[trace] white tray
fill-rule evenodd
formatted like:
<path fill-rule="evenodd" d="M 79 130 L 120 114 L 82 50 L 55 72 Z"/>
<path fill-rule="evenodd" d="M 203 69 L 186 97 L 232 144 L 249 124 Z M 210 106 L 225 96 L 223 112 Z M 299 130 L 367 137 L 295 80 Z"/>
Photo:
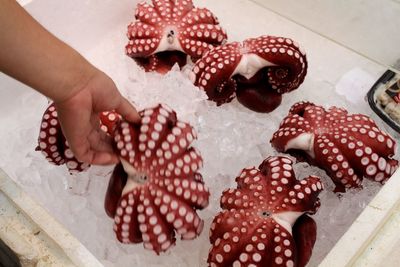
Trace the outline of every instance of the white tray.
<path fill-rule="evenodd" d="M 356 67 L 378 77 L 386 68 L 348 50 L 299 26 L 288 25 L 287 20 L 252 4 L 247 0 L 206 0 L 194 2 L 199 6 L 207 6 L 216 13 L 229 31 L 231 40 L 238 40 L 266 33 L 294 37 L 308 49 L 310 62 L 314 66 L 308 75 L 319 78 L 328 84 L 336 84 L 341 77 Z M 31 262 L 43 260 L 47 257 L 57 263 L 53 266 L 103 266 L 87 250 L 56 221 L 31 199 L 2 172 L 0 172 L 0 215 L 8 214 L 0 217 L 0 235 L 7 234 L 6 227 L 13 230 L 15 241 L 22 240 L 19 246 L 13 248 Z M 356 266 L 394 266 L 400 261 L 395 252 L 400 240 L 400 214 L 400 174 L 399 170 L 381 190 L 327 256 L 320 265 L 329 267 Z M 132 0 L 114 1 L 112 7 L 115 13 L 108 10 L 109 1 L 100 1 L 96 2 L 96 10 L 87 8 L 96 1 L 70 1 L 63 3 L 65 9 L 59 9 L 60 1 L 41 0 L 39 5 L 27 5 L 28 9 L 48 28 L 91 59 L 94 64 L 102 66 L 102 58 L 90 58 L 92 50 L 109 34 L 110 22 L 124 25 L 134 16 L 132 11 L 136 1 Z M 67 13 L 74 11 L 76 17 L 83 17 L 81 21 L 64 19 L 56 19 L 63 13 Z M 11 107 L 19 100 L 15 95 L 3 95 Z M 95 27 L 91 23 L 95 16 L 101 16 L 104 20 Z M 329 53 L 320 54 L 311 52 L 323 49 L 334 52 L 334 56 Z M 237 17 L 241 14 L 246 14 L 246 19 L 237 23 Z M 77 9 L 73 9 L 77 2 L 83 7 Z M 17 176 L 10 172 L 11 177 Z M 108 66 L 103 66 L 106 72 Z M 44 7 L 48 10 L 40 9 Z"/>

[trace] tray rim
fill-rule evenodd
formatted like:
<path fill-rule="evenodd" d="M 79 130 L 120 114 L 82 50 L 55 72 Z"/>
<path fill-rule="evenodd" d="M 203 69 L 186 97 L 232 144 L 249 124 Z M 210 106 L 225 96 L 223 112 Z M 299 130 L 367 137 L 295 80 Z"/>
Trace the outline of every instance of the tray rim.
<path fill-rule="evenodd" d="M 8 176 L 6 172 L 0 168 L 0 194 L 6 201 L 1 202 L 0 206 L 7 213 L 17 212 L 20 216 L 15 216 L 11 219 L 17 220 L 18 228 L 12 229 L 13 233 L 20 237 L 19 241 L 27 241 L 20 245 L 27 246 L 34 246 L 38 244 L 44 244 L 45 251 L 51 254 L 53 258 L 58 258 L 61 262 L 68 261 L 74 266 L 85 267 L 103 267 L 103 265 L 85 246 L 39 204 L 26 194 L 20 186 Z M 3 218 L 0 222 L 0 229 L 9 227 L 11 221 Z M 38 237 L 34 233 L 30 233 L 29 238 L 25 238 L 27 233 L 32 229 L 39 229 L 40 233 Z M 44 255 L 35 255 L 39 257 Z"/>
<path fill-rule="evenodd" d="M 400 195 L 397 193 L 400 192 L 400 169 L 394 173 L 386 184 L 382 187 L 378 193 L 366 207 L 335 245 L 319 265 L 321 267 L 329 267 L 338 266 L 342 267 L 359 266 L 367 266 L 362 262 L 368 258 L 375 258 L 380 255 L 384 255 L 383 250 L 375 251 L 369 248 L 378 246 L 381 241 L 377 237 L 388 228 L 392 228 L 393 221 L 391 217 L 400 206 Z"/>

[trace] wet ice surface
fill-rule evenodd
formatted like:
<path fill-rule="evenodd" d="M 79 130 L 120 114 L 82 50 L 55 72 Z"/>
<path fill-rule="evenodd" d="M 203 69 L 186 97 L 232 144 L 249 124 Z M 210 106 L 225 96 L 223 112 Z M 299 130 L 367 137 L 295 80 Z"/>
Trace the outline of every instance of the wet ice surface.
<path fill-rule="evenodd" d="M 205 228 L 200 237 L 193 241 L 178 241 L 175 248 L 156 258 L 154 253 L 143 249 L 142 245 L 122 245 L 117 242 L 112 231 L 112 220 L 106 216 L 103 206 L 104 198 L 111 167 L 93 168 L 88 172 L 75 177 L 70 177 L 64 167 L 55 167 L 47 163 L 40 153 L 34 151 L 38 134 L 41 116 L 47 105 L 46 99 L 34 93 L 27 93 L 17 101 L 18 107 L 7 116 L 1 117 L 2 125 L 8 126 L 0 128 L 0 166 L 15 179 L 56 218 L 61 222 L 99 259 L 107 266 L 146 266 L 150 267 L 173 266 L 179 267 L 194 266 L 206 266 L 207 254 L 210 246 L 208 240 L 208 229 L 213 218 L 219 210 L 219 199 L 222 191 L 229 187 L 237 187 L 233 180 L 243 167 L 257 166 L 268 156 L 277 154 L 268 143 L 281 121 L 286 115 L 291 105 L 300 100 L 307 100 L 326 106 L 336 105 L 347 108 L 351 112 L 360 112 L 371 116 L 372 112 L 365 103 L 355 106 L 349 104 L 344 97 L 336 95 L 334 82 L 328 80 L 329 70 L 322 65 L 324 59 L 317 60 L 315 54 L 310 57 L 310 70 L 304 84 L 297 90 L 285 96 L 282 105 L 270 114 L 257 114 L 246 109 L 235 101 L 219 108 L 206 100 L 206 96 L 191 84 L 184 74 L 175 70 L 164 76 L 156 74 L 146 74 L 139 69 L 133 61 L 124 55 L 123 50 L 125 43 L 125 25 L 103 36 L 103 40 L 85 54 L 93 63 L 112 77 L 123 94 L 129 98 L 139 109 L 156 105 L 159 101 L 165 103 L 177 111 L 179 119 L 190 122 L 197 130 L 199 138 L 195 144 L 202 153 L 205 163 L 202 171 L 206 184 L 211 188 L 210 206 L 199 213 L 205 221 Z M 332 247 L 381 187 L 378 183 L 363 181 L 364 190 L 353 190 L 339 197 L 331 192 L 334 186 L 324 172 L 305 163 L 301 163 L 295 167 L 298 179 L 303 178 L 311 174 L 321 176 L 327 190 L 320 194 L 321 208 L 313 218 L 318 222 L 318 238 L 309 266 L 316 266 Z M 334 65 L 340 61 L 329 62 L 331 69 L 339 68 Z M 320 52 L 319 58 L 328 57 L 328 53 Z M 344 52 L 337 49 L 338 56 L 343 56 Z M 342 61 L 351 60 L 343 57 Z M 379 122 L 378 118 L 373 115 L 374 119 Z M 219 4 L 215 3 L 217 9 Z"/>
<path fill-rule="evenodd" d="M 112 220 L 107 217 L 103 208 L 103 202 L 111 167 L 95 167 L 77 177 L 70 177 L 64 167 L 55 167 L 47 163 L 40 153 L 34 151 L 41 116 L 47 104 L 46 100 L 34 94 L 28 94 L 22 100 L 21 108 L 13 116 L 21 118 L 18 124 L 9 122 L 10 127 L 2 134 L 0 161 L 3 167 L 9 173 L 32 195 L 37 199 L 85 245 L 106 266 L 206 266 L 206 259 L 209 248 L 208 231 L 212 219 L 219 210 L 219 199 L 222 191 L 229 187 L 235 187 L 234 179 L 242 168 L 260 164 L 265 157 L 278 154 L 269 146 L 269 140 L 292 104 L 300 100 L 308 100 L 320 104 L 322 99 L 324 106 L 337 105 L 347 107 L 349 110 L 371 114 L 366 104 L 357 108 L 346 103 L 345 99 L 335 94 L 332 85 L 308 77 L 299 90 L 285 96 L 283 103 L 278 109 L 269 114 L 258 114 L 248 110 L 235 101 L 220 107 L 206 100 L 205 94 L 193 86 L 183 73 L 175 70 L 164 76 L 157 74 L 146 74 L 140 70 L 132 60 L 124 56 L 118 42 L 105 42 L 89 53 L 87 57 L 113 77 L 123 94 L 140 108 L 153 106 L 162 101 L 176 110 L 180 119 L 191 123 L 197 131 L 199 138 L 195 144 L 202 153 L 205 165 L 202 172 L 206 183 L 211 189 L 210 206 L 199 213 L 205 221 L 205 228 L 200 237 L 193 241 L 178 241 L 176 247 L 157 258 L 153 253 L 144 249 L 141 245 L 122 245 L 117 242 L 112 231 Z M 304 163 L 300 163 L 295 167 L 298 178 L 303 178 L 311 174 L 320 176 L 327 188 L 321 195 L 321 208 L 313 218 L 318 222 L 318 239 L 309 266 L 316 266 L 328 252 L 381 187 L 378 183 L 364 181 L 364 190 L 354 190 L 339 196 L 332 193 L 333 184 L 323 171 Z M 9 157 L 8 151 L 13 151 L 13 157 Z M 14 162 L 18 157 L 18 165 Z"/>

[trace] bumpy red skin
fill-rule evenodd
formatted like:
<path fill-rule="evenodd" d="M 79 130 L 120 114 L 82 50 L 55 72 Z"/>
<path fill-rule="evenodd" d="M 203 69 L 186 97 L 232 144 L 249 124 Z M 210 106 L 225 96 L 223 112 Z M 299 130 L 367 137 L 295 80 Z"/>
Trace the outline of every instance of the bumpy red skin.
<path fill-rule="evenodd" d="M 247 39 L 242 43 L 234 42 L 212 49 L 199 60 L 193 70 L 194 74 L 193 78 L 195 85 L 201 89 L 206 91 L 209 99 L 221 104 L 229 102 L 237 95 L 239 101 L 248 108 L 257 112 L 270 112 L 280 105 L 282 98 L 282 94 L 295 90 L 303 82 L 307 72 L 307 60 L 305 54 L 296 42 L 288 38 L 269 36 L 262 36 L 257 38 Z M 268 67 L 264 66 L 259 66 L 258 73 L 248 80 L 240 74 L 234 73 L 243 57 L 254 55 L 274 64 Z M 245 66 L 249 68 L 255 66 Z"/>
<path fill-rule="evenodd" d="M 62 132 L 61 126 L 58 120 L 58 115 L 54 104 L 51 104 L 46 110 L 43 116 L 38 141 L 39 144 L 36 150 L 42 151 L 42 153 L 50 163 L 57 165 L 66 165 L 70 173 L 73 174 L 80 172 L 85 171 L 89 168 L 89 164 L 83 163 L 77 160 L 74 156 Z M 102 122 L 101 129 L 112 136 L 112 130 L 116 122 L 120 119 L 120 115 L 113 112 L 105 112 L 100 114 L 101 124 Z"/>
<path fill-rule="evenodd" d="M 153 250 L 158 254 L 167 250 L 175 244 L 175 232 L 184 239 L 193 239 L 199 235 L 203 227 L 203 222 L 197 214 L 195 209 L 202 209 L 208 205 L 209 191 L 205 186 L 201 176 L 198 171 L 202 164 L 202 159 L 198 151 L 190 146 L 196 135 L 191 126 L 177 120 L 175 112 L 166 106 L 160 105 L 155 108 L 145 110 L 140 113 L 142 117 L 140 125 L 133 125 L 126 122 L 119 123 L 116 129 L 114 138 L 116 148 L 122 161 L 133 169 L 136 175 L 129 177 L 126 171 L 120 165 L 116 167 L 110 182 L 105 205 L 108 215 L 114 219 L 114 230 L 119 241 L 126 244 L 143 242 L 146 249 Z"/>
<path fill-rule="evenodd" d="M 304 214 L 314 214 L 320 205 L 318 196 L 324 187 L 318 177 L 311 176 L 300 181 L 296 180 L 292 166 L 293 162 L 285 157 L 270 157 L 263 162 L 258 169 L 254 167 L 243 170 L 240 176 L 236 178 L 237 188 L 224 191 L 221 200 L 221 206 L 224 210 L 216 216 L 211 226 L 210 239 L 212 246 L 208 259 L 209 266 L 213 267 L 220 266 L 232 267 L 243 266 L 304 266 L 310 258 L 316 235 L 316 225 L 313 220 Z M 297 220 L 294 235 L 301 235 L 297 237 L 292 236 L 292 222 Z M 310 237 L 304 235 L 300 230 L 306 230 Z"/>
<path fill-rule="evenodd" d="M 195 8 L 191 0 L 152 0 L 152 4 L 148 4 L 144 2 L 138 4 L 135 15 L 136 21 L 128 26 L 128 31 L 127 35 L 130 41 L 126 46 L 126 54 L 133 58 L 137 59 L 137 63 L 143 67 L 146 71 L 157 71 L 163 73 L 169 71 L 174 64 L 178 63 L 181 67 L 187 63 L 187 54 L 194 60 L 199 58 L 208 50 L 225 42 L 227 38 L 225 31 L 219 26 L 218 20 L 208 9 L 202 8 Z M 170 42 L 168 48 L 162 47 L 162 39 L 169 35 L 173 41 Z M 175 51 L 178 53 L 164 53 L 169 51 Z"/>
<path fill-rule="evenodd" d="M 109 135 L 112 136 L 114 135 L 114 132 L 118 122 L 122 119 L 122 116 L 119 114 L 113 111 L 110 112 L 106 111 L 107 112 L 103 112 L 100 114 L 101 128 L 102 130 Z"/>
<path fill-rule="evenodd" d="M 374 121 L 367 116 L 360 114 L 349 114 L 345 109 L 332 107 L 327 110 L 320 106 L 307 102 L 300 102 L 292 106 L 288 116 L 283 120 L 278 131 L 274 133 L 273 137 L 270 142 L 274 148 L 281 152 L 288 152 L 295 155 L 300 151 L 292 150 L 286 151 L 287 143 L 302 134 L 307 133 L 313 134 L 313 149 L 314 157 L 305 153 L 302 154 L 303 158 L 311 163 L 324 169 L 336 185 L 335 192 L 344 192 L 346 188 L 352 188 L 359 187 L 364 177 L 383 183 L 394 173 L 398 166 L 398 162 L 391 157 L 395 154 L 396 141 L 386 133 L 378 128 Z"/>

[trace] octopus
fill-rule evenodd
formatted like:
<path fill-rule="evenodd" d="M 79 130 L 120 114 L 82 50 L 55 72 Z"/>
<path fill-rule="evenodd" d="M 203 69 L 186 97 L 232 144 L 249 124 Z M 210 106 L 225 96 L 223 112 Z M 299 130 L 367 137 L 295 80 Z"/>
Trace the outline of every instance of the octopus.
<path fill-rule="evenodd" d="M 262 36 L 257 38 L 248 39 L 241 43 L 238 42 L 230 43 L 217 47 L 204 54 L 202 58 L 196 62 L 190 77 L 194 84 L 206 92 L 210 100 L 214 101 L 219 105 L 232 101 L 236 96 L 241 104 L 254 111 L 267 113 L 272 111 L 278 107 L 282 100 L 282 95 L 298 88 L 305 78 L 308 64 L 305 53 L 296 42 L 289 38 L 269 36 Z"/>
<path fill-rule="evenodd" d="M 355 188 L 360 187 L 364 177 L 383 183 L 393 174 L 398 167 L 398 161 L 392 158 L 396 150 L 396 142 L 389 134 L 379 129 L 375 122 L 367 116 L 362 114 L 349 114 L 344 108 L 332 107 L 327 109 L 309 102 L 299 102 L 292 106 L 287 117 L 283 121 L 278 130 L 274 133 L 270 142 L 275 149 L 280 152 L 286 152 L 321 168 L 325 170 L 336 186 L 335 192 L 343 192 L 348 188 Z"/>
<path fill-rule="evenodd" d="M 310 259 L 316 239 L 316 222 L 307 214 L 314 214 L 320 206 L 318 195 L 323 189 L 323 185 L 318 177 L 313 176 L 297 181 L 292 167 L 293 161 L 286 157 L 268 157 L 258 168 L 254 167 L 243 169 L 240 176 L 236 178 L 237 188 L 225 190 L 222 195 L 221 202 L 222 211 L 213 220 L 210 232 L 210 241 L 212 245 L 208 258 L 208 263 L 210 267 L 234 266 L 232 267 L 247 266 L 257 267 L 266 266 L 305 266 Z"/>
<path fill-rule="evenodd" d="M 129 41 L 126 47 L 126 51 L 127 55 L 133 58 L 146 71 L 156 71 L 162 73 L 168 72 L 176 63 L 182 68 L 188 61 L 187 57 L 194 61 L 201 57 L 205 52 L 214 47 L 222 44 L 226 42 L 227 36 L 225 30 L 220 27 L 218 19 L 208 9 L 202 8 L 195 8 L 191 0 L 152 0 L 152 5 L 144 2 L 138 4 L 135 15 L 136 21 L 129 25 L 127 35 Z"/>
<path fill-rule="evenodd" d="M 141 120 L 140 124 L 133 124 L 126 122 L 116 111 L 104 112 L 100 114 L 101 130 L 113 137 L 115 150 L 120 157 L 121 163 L 116 166 L 110 179 L 105 199 L 105 208 L 107 215 L 114 219 L 114 230 L 119 241 L 126 244 L 143 242 L 145 248 L 153 251 L 158 254 L 166 251 L 175 244 L 177 233 L 183 240 L 190 240 L 196 238 L 202 231 L 204 223 L 195 211 L 207 207 L 210 195 L 209 190 L 205 185 L 199 170 L 204 163 L 198 150 L 190 145 L 197 138 L 197 134 L 189 124 L 179 121 L 175 112 L 167 106 L 161 104 L 154 108 L 146 109 L 140 112 Z M 66 165 L 71 174 L 87 170 L 90 166 L 77 160 L 74 156 L 62 132 L 55 106 L 51 104 L 44 113 L 39 136 L 39 148 L 50 163 L 57 165 Z"/>
<path fill-rule="evenodd" d="M 122 162 L 117 165 L 111 177 L 105 200 L 105 208 L 108 215 L 114 219 L 114 230 L 119 241 L 126 244 L 143 242 L 145 248 L 158 254 L 166 251 L 174 245 L 176 240 L 175 235 L 179 235 L 184 240 L 190 240 L 195 238 L 201 233 L 204 223 L 198 215 L 196 210 L 205 208 L 208 204 L 209 190 L 204 184 L 202 177 L 198 171 L 202 166 L 203 162 L 199 152 L 190 145 L 196 139 L 196 133 L 189 124 L 177 120 L 176 113 L 167 106 L 162 105 L 139 112 L 142 117 L 140 124 L 131 124 L 122 120 L 118 123 L 114 132 L 114 139 L 116 150 Z"/>

